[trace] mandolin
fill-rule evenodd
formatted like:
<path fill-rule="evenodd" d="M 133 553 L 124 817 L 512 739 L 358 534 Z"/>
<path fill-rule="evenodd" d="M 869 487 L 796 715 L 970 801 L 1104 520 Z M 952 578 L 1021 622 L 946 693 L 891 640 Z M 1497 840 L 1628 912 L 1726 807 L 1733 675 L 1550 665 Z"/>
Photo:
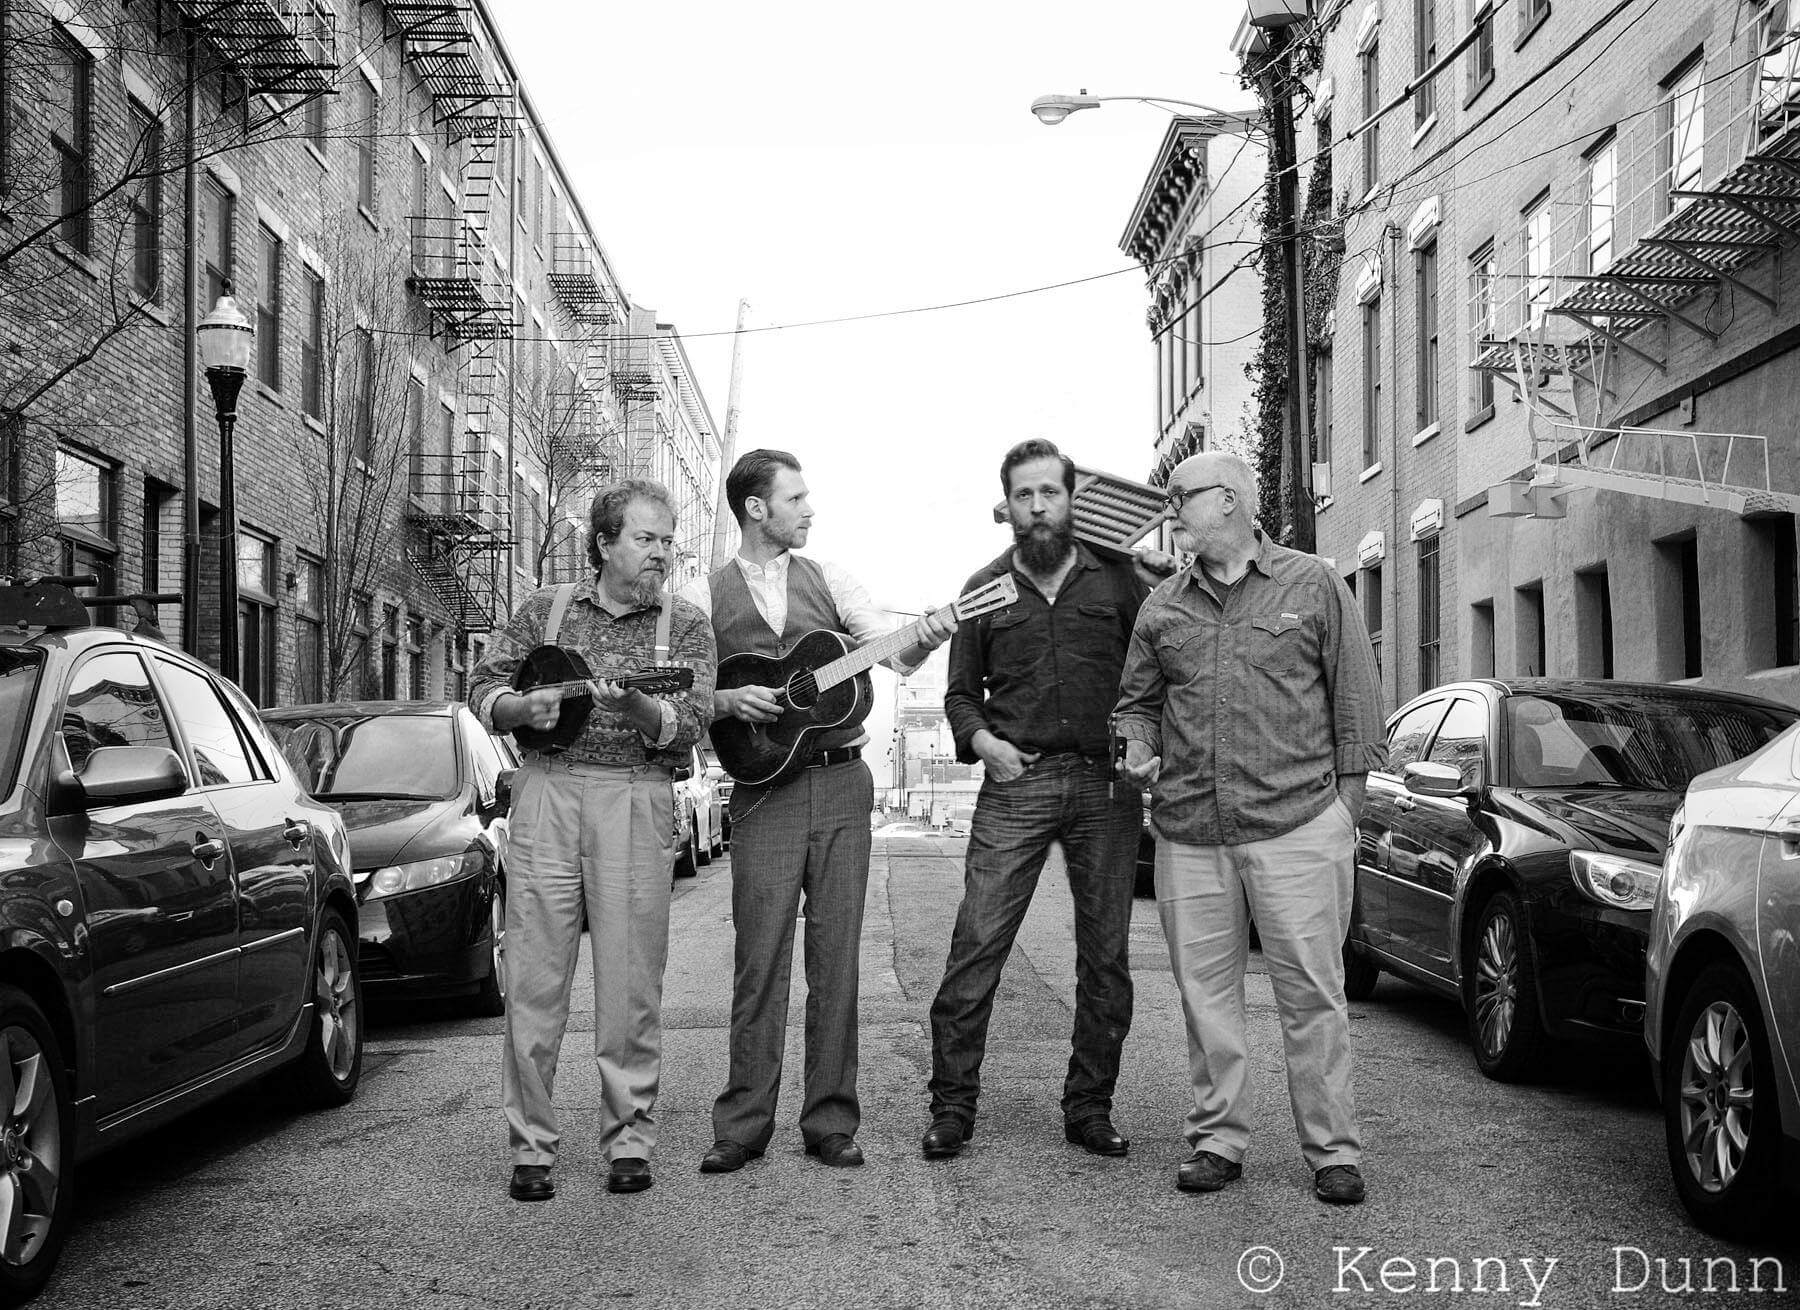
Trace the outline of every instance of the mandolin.
<path fill-rule="evenodd" d="M 754 685 L 774 688 L 783 713 L 772 723 L 750 723 L 730 717 L 715 720 L 709 732 L 719 763 L 738 781 L 751 786 L 781 783 L 804 769 L 819 733 L 860 725 L 872 707 L 873 689 L 868 669 L 914 644 L 918 635 L 910 623 L 857 649 L 844 634 L 822 629 L 804 634 L 781 659 L 746 652 L 729 657 L 718 664 L 716 687 L 721 690 Z M 1018 599 L 1013 576 L 1004 574 L 945 606 L 959 622 L 1010 606 Z"/>
<path fill-rule="evenodd" d="M 520 748 L 553 754 L 565 749 L 578 737 L 592 711 L 595 675 L 580 651 L 547 643 L 531 650 L 514 673 L 512 689 L 519 693 L 552 689 L 559 691 L 563 705 L 557 721 L 550 729 L 538 729 L 520 725 L 511 731 Z M 606 680 L 653 695 L 686 691 L 693 685 L 694 671 L 685 665 L 669 665 L 609 676 Z"/>

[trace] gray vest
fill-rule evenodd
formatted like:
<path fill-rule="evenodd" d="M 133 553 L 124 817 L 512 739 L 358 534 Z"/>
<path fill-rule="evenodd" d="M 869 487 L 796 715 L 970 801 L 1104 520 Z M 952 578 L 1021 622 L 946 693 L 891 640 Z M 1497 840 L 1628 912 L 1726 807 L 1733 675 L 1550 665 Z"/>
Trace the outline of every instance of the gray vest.
<path fill-rule="evenodd" d="M 719 660 L 749 652 L 776 660 L 784 657 L 805 633 L 821 629 L 848 635 L 832 598 L 822 569 L 815 561 L 790 554 L 787 585 L 788 605 L 784 632 L 776 634 L 757 607 L 741 569 L 734 559 L 709 576 L 711 616 Z M 846 745 L 864 735 L 862 725 L 821 733 L 814 740 L 817 748 L 826 749 Z"/>

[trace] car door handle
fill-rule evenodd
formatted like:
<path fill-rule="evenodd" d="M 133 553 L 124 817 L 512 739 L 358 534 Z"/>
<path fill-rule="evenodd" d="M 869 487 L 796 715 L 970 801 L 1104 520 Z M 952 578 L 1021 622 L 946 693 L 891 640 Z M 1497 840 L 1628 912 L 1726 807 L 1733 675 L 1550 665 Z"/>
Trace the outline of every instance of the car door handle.
<path fill-rule="evenodd" d="M 209 865 L 225 854 L 225 845 L 222 841 L 215 839 L 197 841 L 191 848 L 191 855 L 203 864 Z"/>
<path fill-rule="evenodd" d="M 1416 808 L 1416 802 L 1408 795 L 1401 794 L 1395 796 L 1394 801 L 1396 809 L 1403 811 L 1410 811 Z"/>
<path fill-rule="evenodd" d="M 311 836 L 311 826 L 306 820 L 289 819 L 283 829 L 283 836 L 293 848 L 297 849 Z"/>

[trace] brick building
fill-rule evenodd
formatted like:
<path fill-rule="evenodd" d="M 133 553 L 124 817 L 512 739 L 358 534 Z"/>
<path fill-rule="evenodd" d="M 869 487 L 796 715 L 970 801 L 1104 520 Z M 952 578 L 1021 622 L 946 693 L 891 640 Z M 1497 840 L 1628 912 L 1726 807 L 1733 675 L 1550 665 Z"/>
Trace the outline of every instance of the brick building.
<path fill-rule="evenodd" d="M 162 625 L 215 663 L 220 655 L 221 452 L 213 401 L 189 349 L 196 323 L 228 288 L 256 335 L 235 429 L 237 631 L 240 683 L 261 704 L 350 695 L 457 696 L 486 635 L 531 587 L 586 571 L 580 531 L 593 487 L 619 475 L 660 476 L 677 495 L 687 549 L 710 542 L 718 437 L 676 332 L 631 302 L 560 161 L 486 7 L 477 0 L 284 0 L 0 0 L 0 502 L 0 572 L 93 571 L 103 591 L 184 591 L 183 618 L 165 608 Z"/>
<path fill-rule="evenodd" d="M 1334 559 L 1363 602 L 1392 704 L 1454 676 L 1543 674 L 1698 682 L 1800 703 L 1800 620 L 1794 512 L 1800 505 L 1800 414 L 1783 396 L 1800 376 L 1800 270 L 1778 253 L 1800 236 L 1800 45 L 1793 44 L 1800 8 L 1781 0 L 1713 0 L 1682 5 L 1533 0 L 1467 6 L 1440 0 L 1328 0 L 1299 40 L 1321 54 L 1313 110 L 1325 126 L 1345 252 L 1320 355 L 1317 431 L 1331 491 L 1317 514 L 1318 552 Z"/>

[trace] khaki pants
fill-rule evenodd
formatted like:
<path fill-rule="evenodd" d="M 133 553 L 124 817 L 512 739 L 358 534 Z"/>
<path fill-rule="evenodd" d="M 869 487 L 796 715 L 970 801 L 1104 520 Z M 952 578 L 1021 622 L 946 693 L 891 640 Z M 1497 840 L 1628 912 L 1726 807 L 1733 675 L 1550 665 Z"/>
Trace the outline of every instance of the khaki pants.
<path fill-rule="evenodd" d="M 660 1004 L 667 951 L 674 828 L 672 787 L 667 769 L 600 766 L 537 758 L 523 766 L 515 777 L 506 865 L 508 1002 L 503 1070 L 503 1100 L 514 1164 L 551 1165 L 561 1135 L 551 1093 L 566 1024 L 585 908 L 594 970 L 595 1050 L 601 1081 L 600 1142 L 609 1159 L 651 1156 L 661 1057 Z"/>
<path fill-rule="evenodd" d="M 1193 1099 L 1184 1134 L 1190 1145 L 1241 1162 L 1250 1139 L 1250 1084 L 1245 1027 L 1244 980 L 1248 949 L 1246 906 L 1255 919 L 1281 1020 L 1292 1112 L 1303 1154 L 1311 1169 L 1360 1163 L 1361 1145 L 1352 1084 L 1351 1052 L 1341 953 L 1352 905 L 1354 830 L 1347 808 L 1335 799 L 1321 815 L 1282 836 L 1236 846 L 1197 846 L 1158 841 L 1155 875 L 1157 899 L 1186 1021 Z"/>

